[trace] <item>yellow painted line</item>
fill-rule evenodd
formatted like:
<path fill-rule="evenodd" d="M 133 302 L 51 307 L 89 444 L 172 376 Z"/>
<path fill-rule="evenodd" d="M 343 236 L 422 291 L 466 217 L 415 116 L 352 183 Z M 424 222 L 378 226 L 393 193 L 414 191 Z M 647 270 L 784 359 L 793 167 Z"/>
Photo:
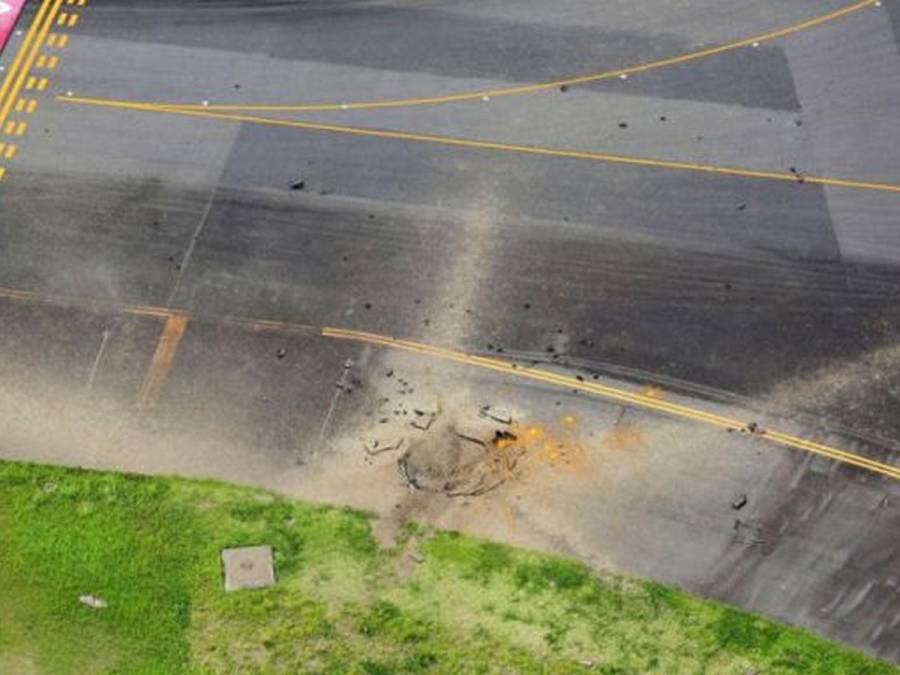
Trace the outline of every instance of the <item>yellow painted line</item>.
<path fill-rule="evenodd" d="M 27 122 L 23 121 L 19 121 L 16 126 L 14 133 L 15 136 L 24 136 L 27 131 Z"/>
<path fill-rule="evenodd" d="M 137 405 L 143 409 L 150 409 L 156 406 L 174 361 L 175 356 L 186 329 L 188 321 L 187 317 L 182 315 L 170 315 L 167 320 L 157 345 L 153 358 L 138 396 Z"/>
<path fill-rule="evenodd" d="M 17 146 L 13 144 L 8 145 L 3 153 L 4 158 L 8 160 L 13 159 L 17 150 Z"/>
<path fill-rule="evenodd" d="M 59 49 L 64 49 L 67 45 L 70 37 L 66 34 L 62 34 L 59 38 L 58 42 L 56 46 Z"/>
<path fill-rule="evenodd" d="M 718 175 L 798 183 L 799 175 L 788 172 L 765 171 L 670 160 L 636 157 L 589 151 L 552 148 L 533 145 L 522 145 L 427 134 L 262 117 L 242 114 L 200 111 L 141 103 L 132 103 L 116 100 L 77 97 L 59 96 L 58 100 L 62 102 L 110 108 L 135 110 L 282 127 L 366 137 L 427 143 L 481 150 L 556 157 L 569 159 L 631 165 L 653 168 L 706 173 Z M 803 174 L 802 182 L 809 184 L 896 193 L 900 193 L 900 184 L 894 184 L 808 175 Z"/>
<path fill-rule="evenodd" d="M 16 102 L 15 111 L 17 112 L 21 112 L 25 109 L 26 105 L 26 100 L 21 98 Z"/>
<path fill-rule="evenodd" d="M 37 85 L 37 78 L 34 76 L 29 76 L 25 85 L 25 89 L 29 91 L 34 90 Z"/>
<path fill-rule="evenodd" d="M 336 328 L 318 328 L 307 324 L 225 315 L 208 315 L 206 319 L 244 326 L 258 331 L 307 332 L 314 330 L 326 337 L 375 344 L 488 369 L 569 389 L 575 389 L 627 404 L 725 429 L 740 429 L 747 426 L 745 421 L 670 402 L 653 395 L 580 380 L 576 378 L 493 358 L 470 355 L 461 352 L 372 333 Z M 191 314 L 159 307 L 132 304 L 115 301 L 80 298 L 0 287 L 0 298 L 14 301 L 61 306 L 89 306 L 116 310 L 132 315 L 165 318 L 166 324 L 139 399 L 144 400 L 144 392 L 159 394 Z M 900 468 L 835 448 L 766 428 L 763 433 L 753 437 L 839 461 L 900 480 Z M 6 171 L 0 166 L 0 180 Z"/>
<path fill-rule="evenodd" d="M 112 301 L 107 299 L 89 298 L 80 298 L 48 293 L 0 287 L 0 299 L 37 304 L 50 305 L 65 307 L 70 306 L 82 306 L 86 304 L 95 307 L 120 311 L 131 315 L 166 318 L 167 319 L 179 313 L 165 308 Z"/>
<path fill-rule="evenodd" d="M 49 82 L 48 78 L 42 76 L 38 81 L 37 90 L 42 92 L 46 90 Z"/>
<path fill-rule="evenodd" d="M 16 125 L 15 121 L 12 120 L 7 122 L 4 128 L 4 133 L 7 135 L 12 135 L 15 130 Z"/>
<path fill-rule="evenodd" d="M 43 54 L 38 57 L 35 67 L 40 69 L 45 67 L 47 62 L 47 57 Z"/>
<path fill-rule="evenodd" d="M 27 33 L 19 49 L 16 54 L 8 72 L 0 88 L 0 110 L 4 105 L 8 94 L 20 71 L 21 66 L 26 57 L 35 38 L 44 22 L 44 20 L 53 3 L 53 0 L 43 0 L 34 19 L 31 24 Z"/>
<path fill-rule="evenodd" d="M 55 47 L 58 37 L 59 37 L 57 33 L 50 33 L 47 39 L 47 45 L 50 47 Z"/>
<path fill-rule="evenodd" d="M 51 70 L 55 69 L 59 62 L 59 56 L 53 55 L 49 57 L 47 64 L 47 68 Z"/>
<path fill-rule="evenodd" d="M 61 12 L 58 17 L 56 22 L 58 26 L 63 26 L 66 24 L 69 15 L 65 12 Z"/>
<path fill-rule="evenodd" d="M 299 104 L 216 105 L 202 106 L 195 104 L 163 104 L 172 107 L 228 111 L 268 111 L 299 112 L 374 109 L 434 105 L 488 98 L 527 94 L 554 89 L 564 86 L 573 86 L 634 75 L 652 70 L 676 65 L 775 40 L 831 22 L 876 4 L 877 0 L 862 0 L 823 15 L 793 25 L 745 38 L 725 44 L 659 60 L 642 63 L 613 70 L 575 76 L 534 84 L 463 92 L 447 95 L 362 102 Z"/>
<path fill-rule="evenodd" d="M 0 166 L 0 181 L 1 181 L 5 178 L 6 172 L 6 171 L 5 167 Z"/>
<path fill-rule="evenodd" d="M 38 29 L 22 64 L 9 90 L 8 95 L 0 110 L 0 126 L 4 123 L 7 119 L 13 103 L 18 96 L 26 81 L 27 77 L 52 25 L 63 0 L 53 0 L 46 18 Z"/>
<path fill-rule="evenodd" d="M 37 107 L 37 100 L 33 99 L 31 99 L 28 103 L 26 108 L 26 112 L 29 114 L 33 114 Z"/>
<path fill-rule="evenodd" d="M 79 20 L 80 16 L 81 15 L 75 14 L 71 14 L 69 17 L 68 24 L 67 24 L 69 28 L 72 28 L 76 26 Z"/>
<path fill-rule="evenodd" d="M 368 343 L 416 353 L 458 363 L 470 365 L 544 383 L 597 395 L 624 404 L 651 410 L 675 417 L 686 419 L 721 428 L 736 430 L 745 428 L 748 423 L 702 410 L 667 402 L 658 398 L 606 385 L 585 382 L 576 378 L 493 358 L 482 357 L 414 342 L 371 333 L 333 328 L 324 328 L 321 333 L 326 337 Z M 752 436 L 783 446 L 821 456 L 900 481 L 900 468 L 835 448 L 776 431 L 766 429 L 761 433 Z"/>

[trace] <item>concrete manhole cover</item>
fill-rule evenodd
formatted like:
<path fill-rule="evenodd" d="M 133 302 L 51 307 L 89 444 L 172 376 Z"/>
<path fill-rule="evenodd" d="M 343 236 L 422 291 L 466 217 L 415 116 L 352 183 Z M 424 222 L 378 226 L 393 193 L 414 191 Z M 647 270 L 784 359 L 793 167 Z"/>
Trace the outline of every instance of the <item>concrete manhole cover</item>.
<path fill-rule="evenodd" d="M 271 546 L 255 546 L 224 549 L 222 553 L 226 592 L 244 589 L 260 588 L 274 585 L 275 579 Z"/>

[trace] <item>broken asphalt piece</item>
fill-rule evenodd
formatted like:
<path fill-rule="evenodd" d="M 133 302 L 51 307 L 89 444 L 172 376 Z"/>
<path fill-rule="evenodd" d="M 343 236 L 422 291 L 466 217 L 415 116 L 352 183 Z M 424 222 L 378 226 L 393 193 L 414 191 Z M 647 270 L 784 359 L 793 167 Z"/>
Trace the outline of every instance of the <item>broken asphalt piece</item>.
<path fill-rule="evenodd" d="M 559 91 L 563 93 L 567 92 L 568 90 L 568 86 L 564 84 L 559 86 Z"/>
<path fill-rule="evenodd" d="M 83 595 L 79 596 L 79 602 L 85 605 L 95 609 L 101 609 L 107 607 L 107 603 L 102 599 L 98 597 L 91 595 Z"/>
<path fill-rule="evenodd" d="M 748 500 L 747 495 L 743 494 L 733 501 L 731 505 L 734 510 L 740 510 L 747 504 Z"/>
<path fill-rule="evenodd" d="M 404 439 L 400 438 L 401 439 L 391 439 L 387 440 L 371 439 L 365 444 L 365 452 L 371 456 L 375 456 L 384 453 L 400 449 L 404 443 Z"/>
<path fill-rule="evenodd" d="M 410 475 L 406 456 L 399 458 L 398 461 L 398 470 L 401 476 L 411 490 L 420 490 L 422 489 L 415 477 Z"/>
<path fill-rule="evenodd" d="M 283 359 L 286 355 L 286 349 L 282 348 L 279 348 L 276 352 L 276 357 L 279 359 Z"/>
<path fill-rule="evenodd" d="M 298 180 L 291 184 L 290 187 L 291 190 L 301 191 L 305 189 L 305 180 Z"/>
<path fill-rule="evenodd" d="M 737 210 L 742 211 L 744 211 L 745 210 L 747 205 L 745 203 L 741 203 L 737 205 Z"/>
<path fill-rule="evenodd" d="M 511 424 L 513 419 L 513 418 L 510 412 L 501 408 L 497 408 L 489 405 L 481 408 L 480 413 L 481 417 L 486 417 L 502 424 Z"/>
<path fill-rule="evenodd" d="M 518 437 L 508 430 L 495 430 L 492 445 L 498 448 L 506 447 L 516 441 Z"/>
<path fill-rule="evenodd" d="M 432 425 L 437 415 L 427 413 L 417 410 L 413 411 L 417 417 L 410 422 L 412 427 L 422 431 L 427 431 Z"/>
<path fill-rule="evenodd" d="M 393 369 L 386 371 L 385 377 L 390 378 L 394 375 L 394 373 Z"/>

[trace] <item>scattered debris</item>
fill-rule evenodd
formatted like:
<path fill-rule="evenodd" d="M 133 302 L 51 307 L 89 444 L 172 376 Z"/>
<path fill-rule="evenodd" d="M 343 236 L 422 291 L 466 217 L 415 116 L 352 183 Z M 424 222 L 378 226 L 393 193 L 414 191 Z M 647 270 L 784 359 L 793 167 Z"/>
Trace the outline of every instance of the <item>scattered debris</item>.
<path fill-rule="evenodd" d="M 80 595 L 79 598 L 79 602 L 94 609 L 100 609 L 105 608 L 109 605 L 102 599 L 98 597 L 91 595 Z"/>
<path fill-rule="evenodd" d="M 290 187 L 291 190 L 300 191 L 304 190 L 306 185 L 304 180 L 298 180 L 291 184 Z"/>
<path fill-rule="evenodd" d="M 284 348 L 280 348 L 276 350 L 276 356 L 279 360 L 285 358 L 286 354 L 286 349 Z"/>
<path fill-rule="evenodd" d="M 559 88 L 560 92 L 564 93 L 568 91 L 568 86 L 564 84 L 562 85 L 560 85 Z"/>
<path fill-rule="evenodd" d="M 391 369 L 387 371 L 385 375 L 386 378 L 390 378 L 393 377 L 394 373 L 394 371 L 395 370 Z"/>
<path fill-rule="evenodd" d="M 744 211 L 746 208 L 746 203 L 741 203 L 737 205 L 737 210 L 740 211 Z"/>
<path fill-rule="evenodd" d="M 624 129 L 628 128 L 628 123 L 626 122 L 620 122 L 618 126 L 620 127 L 618 128 Z"/>
<path fill-rule="evenodd" d="M 731 505 L 734 510 L 740 510 L 745 507 L 748 501 L 747 495 L 743 494 L 733 501 Z"/>

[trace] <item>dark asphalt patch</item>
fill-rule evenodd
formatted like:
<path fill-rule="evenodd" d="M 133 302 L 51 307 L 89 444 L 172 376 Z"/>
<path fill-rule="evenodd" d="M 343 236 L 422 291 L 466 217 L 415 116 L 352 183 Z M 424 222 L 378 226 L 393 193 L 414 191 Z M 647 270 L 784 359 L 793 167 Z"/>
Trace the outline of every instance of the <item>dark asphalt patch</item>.
<path fill-rule="evenodd" d="M 142 5 L 141 21 L 136 21 L 134 4 L 101 0 L 92 6 L 91 20 L 78 28 L 80 33 L 133 42 L 162 44 L 245 53 L 265 53 L 280 59 L 338 64 L 403 73 L 425 73 L 443 77 L 478 78 L 511 83 L 536 82 L 618 68 L 698 50 L 694 42 L 670 36 L 607 30 L 585 26 L 557 26 L 436 10 L 355 3 L 334 3 L 325 9 L 321 3 L 254 2 L 249 8 L 246 3 L 197 2 L 155 3 L 151 10 Z M 764 44 L 755 49 L 744 49 L 687 64 L 672 75 L 641 74 L 633 83 L 613 90 L 640 96 L 703 101 L 758 108 L 798 110 L 799 106 L 788 64 L 780 47 Z"/>
<path fill-rule="evenodd" d="M 240 188 L 274 188 L 286 191 L 296 176 L 304 177 L 307 192 L 436 207 L 463 212 L 482 211 L 591 225 L 613 231 L 642 232 L 684 244 L 692 242 L 723 251 L 750 249 L 803 259 L 835 260 L 840 257 L 823 191 L 819 186 L 654 168 L 448 147 L 434 144 L 364 138 L 247 125 L 243 126 L 222 180 L 226 186 Z"/>

